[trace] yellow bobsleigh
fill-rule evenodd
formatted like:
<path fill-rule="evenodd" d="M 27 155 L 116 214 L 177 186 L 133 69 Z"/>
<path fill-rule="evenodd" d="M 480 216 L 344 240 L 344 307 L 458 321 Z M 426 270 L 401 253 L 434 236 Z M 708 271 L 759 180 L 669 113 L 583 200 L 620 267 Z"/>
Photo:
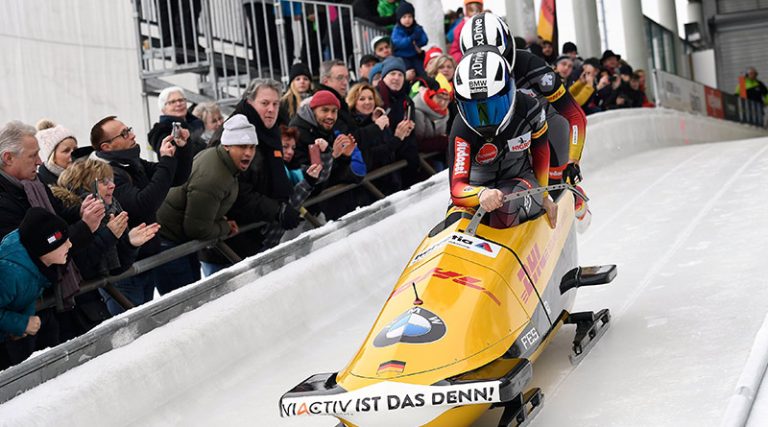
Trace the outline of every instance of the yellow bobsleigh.
<path fill-rule="evenodd" d="M 504 407 L 499 426 L 525 423 L 541 406 L 543 396 L 538 388 L 531 387 L 532 365 L 563 323 L 576 323 L 577 329 L 571 359 L 576 364 L 607 328 L 610 317 L 607 308 L 598 312 L 570 313 L 579 286 L 609 283 L 616 275 L 616 266 L 578 267 L 572 193 L 564 191 L 558 199 L 558 222 L 553 230 L 544 214 L 511 228 L 497 229 L 481 224 L 482 208 L 472 219 L 468 215 L 439 223 L 420 244 L 396 284 L 364 342 L 349 364 L 341 372 L 313 375 L 282 396 L 280 403 L 281 417 L 335 416 L 345 427 L 469 426 L 490 408 Z M 513 193 L 506 197 L 528 197 L 532 191 Z"/>

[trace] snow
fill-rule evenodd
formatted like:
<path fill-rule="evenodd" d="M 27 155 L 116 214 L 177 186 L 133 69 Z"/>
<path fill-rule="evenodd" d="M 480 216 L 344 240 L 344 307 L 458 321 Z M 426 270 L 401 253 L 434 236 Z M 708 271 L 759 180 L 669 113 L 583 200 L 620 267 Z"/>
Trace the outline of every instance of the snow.
<path fill-rule="evenodd" d="M 578 290 L 576 310 L 612 309 L 611 328 L 576 368 L 567 360 L 574 328 L 565 326 L 534 366 L 534 382 L 545 394 L 544 407 L 531 425 L 620 426 L 686 426 L 719 424 L 752 351 L 754 339 L 766 316 L 767 295 L 764 242 L 768 241 L 768 198 L 761 196 L 768 183 L 768 138 L 672 147 L 634 154 L 586 172 L 584 187 L 591 199 L 592 225 L 579 239 L 581 265 L 616 263 L 620 274 L 611 285 Z M 278 398 L 286 391 L 313 373 L 337 371 L 347 363 L 362 341 L 411 252 L 425 232 L 442 217 L 447 201 L 447 185 L 416 201 L 413 207 L 334 243 L 214 301 L 1 405 L 0 425 L 61 426 L 206 426 L 211 425 L 336 426 L 333 418 L 279 419 Z M 768 386 L 758 394 L 749 425 L 765 425 L 768 420 Z M 496 425 L 499 409 L 485 415 L 477 426 Z"/>

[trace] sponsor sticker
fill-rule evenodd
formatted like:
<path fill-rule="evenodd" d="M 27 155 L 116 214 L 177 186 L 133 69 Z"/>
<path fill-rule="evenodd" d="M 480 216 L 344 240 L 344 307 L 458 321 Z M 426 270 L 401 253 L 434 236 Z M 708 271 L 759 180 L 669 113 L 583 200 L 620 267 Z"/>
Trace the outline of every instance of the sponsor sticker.
<path fill-rule="evenodd" d="M 554 73 L 550 72 L 544 74 L 541 79 L 540 82 L 542 89 L 547 90 L 551 89 L 554 85 Z"/>
<path fill-rule="evenodd" d="M 465 178 L 469 176 L 468 164 L 470 156 L 470 152 L 469 143 L 462 139 L 463 138 L 456 137 L 455 142 L 455 158 L 453 170 L 453 178 Z"/>
<path fill-rule="evenodd" d="M 480 164 L 488 164 L 492 162 L 497 158 L 498 154 L 498 149 L 494 144 L 490 143 L 486 143 L 481 146 L 475 158 L 475 160 Z"/>
<path fill-rule="evenodd" d="M 409 266 L 414 264 L 420 261 L 425 257 L 436 249 L 445 245 L 449 241 L 451 237 L 449 236 L 442 239 L 436 243 L 430 246 L 421 252 L 415 255 L 409 264 Z"/>
<path fill-rule="evenodd" d="M 522 135 L 511 139 L 507 141 L 508 146 L 510 151 L 517 152 L 524 151 L 528 149 L 531 144 L 531 132 L 528 132 Z"/>
<path fill-rule="evenodd" d="M 488 381 L 440 386 L 432 386 L 397 383 L 389 381 L 383 381 L 373 385 L 349 392 L 333 395 L 294 397 L 283 398 L 280 403 L 281 417 L 321 415 L 349 415 L 363 413 L 395 411 L 419 407 L 442 406 L 452 406 L 501 402 L 500 381 Z"/>
<path fill-rule="evenodd" d="M 496 258 L 500 252 L 501 246 L 476 237 L 471 236 L 461 233 L 453 233 L 450 237 L 449 244 L 463 248 L 492 258 Z"/>
<path fill-rule="evenodd" d="M 446 326 L 441 318 L 430 311 L 420 307 L 414 307 L 399 316 L 392 322 L 383 328 L 374 339 L 373 345 L 376 347 L 384 347 L 398 343 L 421 344 L 433 342 L 442 338 L 446 332 Z"/>

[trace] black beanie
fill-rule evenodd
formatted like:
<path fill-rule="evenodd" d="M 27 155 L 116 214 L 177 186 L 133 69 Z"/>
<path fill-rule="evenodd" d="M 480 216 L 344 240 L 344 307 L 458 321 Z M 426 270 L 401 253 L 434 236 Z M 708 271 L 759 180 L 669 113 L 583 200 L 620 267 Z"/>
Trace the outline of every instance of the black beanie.
<path fill-rule="evenodd" d="M 305 64 L 301 63 L 296 63 L 291 66 L 289 73 L 289 84 L 297 77 L 302 75 L 307 77 L 311 82 L 312 76 L 309 69 Z"/>
<path fill-rule="evenodd" d="M 27 251 L 33 260 L 53 251 L 63 245 L 69 237 L 68 226 L 64 220 L 43 208 L 37 207 L 32 207 L 27 212 L 19 228 L 20 241 Z"/>
<path fill-rule="evenodd" d="M 403 0 L 399 5 L 396 11 L 396 17 L 398 24 L 402 17 L 406 14 L 410 13 L 414 18 L 415 22 L 415 9 L 413 5 Z"/>

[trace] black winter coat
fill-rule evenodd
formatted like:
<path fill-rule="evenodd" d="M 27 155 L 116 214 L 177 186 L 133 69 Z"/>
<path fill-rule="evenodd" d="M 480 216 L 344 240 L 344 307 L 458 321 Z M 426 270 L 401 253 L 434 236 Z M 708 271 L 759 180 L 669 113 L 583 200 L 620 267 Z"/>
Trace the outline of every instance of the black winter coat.
<path fill-rule="evenodd" d="M 151 224 L 156 222 L 156 214 L 168 193 L 170 188 L 184 184 L 190 176 L 192 162 L 191 151 L 188 146 L 177 148 L 175 157 L 161 157 L 157 163 L 144 160 L 139 157 L 140 148 L 136 146 L 130 149 L 110 152 L 100 151 L 92 153 L 92 158 L 107 162 L 113 167 L 115 185 L 114 196 L 129 216 L 129 229 L 142 223 Z M 140 250 L 138 259 L 142 259 L 160 252 L 160 244 L 159 237 L 157 234 L 153 239 L 144 244 Z"/>
<path fill-rule="evenodd" d="M 24 189 L 15 185 L 0 173 L 0 239 L 19 227 L 26 213 L 31 207 Z M 73 253 L 82 250 L 92 242 L 92 234 L 86 224 L 80 220 L 79 205 L 71 208 L 65 208 L 59 199 L 53 196 L 49 187 L 45 185 L 45 190 L 56 214 L 62 218 L 69 224 L 69 234 Z"/>
<path fill-rule="evenodd" d="M 179 122 L 182 128 L 189 130 L 190 134 L 187 145 L 191 151 L 190 156 L 193 157 L 202 150 L 206 148 L 206 143 L 201 140 L 201 136 L 204 129 L 204 125 L 202 121 L 190 113 L 188 113 L 186 118 L 182 119 L 173 116 L 161 115 L 158 122 L 154 124 L 148 135 L 148 140 L 155 153 L 159 154 L 160 147 L 162 140 L 172 133 L 173 127 L 173 122 Z"/>

